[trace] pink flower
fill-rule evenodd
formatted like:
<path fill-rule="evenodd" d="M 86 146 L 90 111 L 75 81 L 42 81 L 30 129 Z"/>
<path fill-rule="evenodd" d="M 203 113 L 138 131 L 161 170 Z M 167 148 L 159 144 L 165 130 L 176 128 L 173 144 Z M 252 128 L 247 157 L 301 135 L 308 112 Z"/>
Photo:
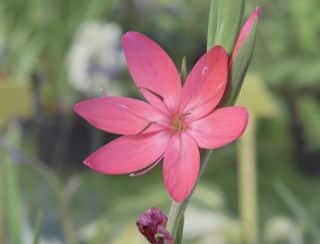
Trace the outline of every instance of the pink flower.
<path fill-rule="evenodd" d="M 146 171 L 163 159 L 163 176 L 166 187 L 171 197 L 177 202 L 183 201 L 191 192 L 198 177 L 200 162 L 199 148 L 212 149 L 221 147 L 234 141 L 244 132 L 248 119 L 248 114 L 245 108 L 235 106 L 231 107 L 216 108 L 224 93 L 228 78 L 228 58 L 223 48 L 219 46 L 213 48 L 201 57 L 191 71 L 182 88 L 179 74 L 173 62 L 162 48 L 156 43 L 144 35 L 136 32 L 127 32 L 122 39 L 122 45 L 131 75 L 136 85 L 148 102 L 145 102 L 130 98 L 120 97 L 104 97 L 91 99 L 77 103 L 74 107 L 75 112 L 97 128 L 112 133 L 124 135 L 102 147 L 88 157 L 84 162 L 87 166 L 96 171 L 105 174 L 125 174 Z"/>
<path fill-rule="evenodd" d="M 167 244 L 173 244 L 173 239 L 169 232 L 165 229 L 165 225 L 166 225 L 168 219 L 166 215 L 162 213 L 161 209 L 155 208 L 151 208 L 142 214 L 137 221 L 136 224 L 141 234 L 143 234 L 146 238 L 151 244 L 163 244 L 165 239 Z"/>

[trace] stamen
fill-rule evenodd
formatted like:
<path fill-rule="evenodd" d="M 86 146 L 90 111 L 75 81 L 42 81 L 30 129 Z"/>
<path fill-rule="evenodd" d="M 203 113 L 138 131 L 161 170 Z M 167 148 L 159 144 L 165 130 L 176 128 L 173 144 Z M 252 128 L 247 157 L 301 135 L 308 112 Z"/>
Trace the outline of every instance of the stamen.
<path fill-rule="evenodd" d="M 186 128 L 186 126 L 183 120 L 184 115 L 179 115 L 181 116 L 177 116 L 173 118 L 171 125 L 172 129 L 177 132 L 181 132 L 185 130 Z"/>

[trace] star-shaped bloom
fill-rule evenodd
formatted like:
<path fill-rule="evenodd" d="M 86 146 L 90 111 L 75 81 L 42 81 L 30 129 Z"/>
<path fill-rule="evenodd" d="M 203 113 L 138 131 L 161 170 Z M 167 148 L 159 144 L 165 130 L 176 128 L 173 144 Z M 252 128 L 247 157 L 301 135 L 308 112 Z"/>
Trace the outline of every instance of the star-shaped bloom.
<path fill-rule="evenodd" d="M 123 135 L 105 145 L 89 156 L 84 162 L 90 168 L 100 173 L 113 175 L 145 172 L 163 159 L 163 176 L 165 185 L 171 197 L 177 202 L 182 202 L 191 192 L 198 177 L 200 165 L 200 157 L 199 148 L 214 149 L 227 145 L 239 137 L 245 130 L 248 119 L 248 114 L 245 108 L 236 106 L 219 108 L 217 106 L 223 95 L 228 82 L 228 56 L 222 47 L 216 46 L 203 55 L 195 65 L 188 76 L 183 86 L 178 72 L 173 62 L 162 48 L 156 43 L 141 33 L 129 32 L 122 37 L 122 45 L 130 73 L 136 85 L 145 98 L 147 102 L 125 97 L 104 97 L 91 99 L 77 103 L 74 107 L 75 112 L 97 128 L 108 132 Z"/>

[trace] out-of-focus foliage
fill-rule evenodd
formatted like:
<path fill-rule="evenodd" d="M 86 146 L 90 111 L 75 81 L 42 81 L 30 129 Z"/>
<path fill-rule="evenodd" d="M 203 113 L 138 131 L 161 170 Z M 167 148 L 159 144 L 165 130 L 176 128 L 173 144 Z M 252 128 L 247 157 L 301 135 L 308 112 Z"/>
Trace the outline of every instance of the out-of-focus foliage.
<path fill-rule="evenodd" d="M 320 17 L 317 10 L 320 8 L 320 2 L 316 0 L 308 0 L 304 1 L 294 0 L 287 0 L 283 1 L 262 2 L 263 14 L 263 21 L 259 24 L 260 36 L 258 42 L 257 59 L 262 68 L 261 71 L 267 80 L 273 84 L 282 84 L 290 88 L 301 87 L 312 84 L 316 84 L 319 80 L 320 61 L 319 57 L 320 53 L 319 47 Z"/>
<path fill-rule="evenodd" d="M 7 122 L 8 120 L 18 116 L 30 117 L 32 113 L 32 103 L 31 99 L 32 95 L 30 86 L 26 83 L 9 82 L 9 81 L 3 82 L 5 81 L 0 81 L 0 99 L 7 102 L 3 103 L 5 102 L 0 103 L 0 126 L 3 122 Z"/>
<path fill-rule="evenodd" d="M 262 16 L 262 20 L 259 24 L 259 30 L 255 56 L 255 67 L 271 87 L 278 97 L 285 100 L 292 100 L 294 106 L 298 117 L 303 128 L 301 129 L 306 135 L 301 135 L 312 150 L 319 150 L 320 140 L 320 134 L 316 132 L 320 130 L 320 124 L 318 123 L 320 88 L 319 84 L 320 78 L 320 51 L 318 47 L 320 39 L 320 17 L 317 10 L 320 8 L 320 2 L 316 0 L 308 0 L 304 1 L 294 0 L 288 1 L 261 1 L 261 6 L 263 10 Z"/>
<path fill-rule="evenodd" d="M 237 104 L 247 107 L 252 114 L 256 117 L 261 118 L 275 117 L 280 114 L 279 108 L 272 94 L 266 86 L 264 81 L 258 75 L 254 74 L 248 74 L 244 82 L 244 84 L 237 100 Z"/>
<path fill-rule="evenodd" d="M 169 201 L 161 181 L 161 170 L 157 169 L 142 177 L 130 178 L 126 176 L 116 177 L 99 175 L 85 169 L 81 171 L 68 171 L 72 166 L 71 161 L 63 160 L 62 152 L 69 154 L 93 151 L 112 136 L 103 137 L 99 134 L 88 129 L 83 121 L 79 122 L 73 115 L 70 108 L 74 101 L 88 94 L 80 94 L 70 85 L 68 75 L 68 55 L 76 39 L 76 35 L 83 24 L 90 22 L 108 23 L 113 22 L 119 25 L 123 31 L 134 30 L 143 32 L 164 46 L 179 68 L 183 56 L 187 57 L 188 68 L 192 67 L 196 59 L 205 52 L 209 6 L 209 1 L 189 0 L 89 0 L 0 0 L 0 119 L 19 115 L 28 119 L 23 123 L 22 144 L 9 144 L 16 157 L 9 157 L 10 163 L 14 163 L 21 176 L 19 180 L 24 213 L 22 231 L 37 239 L 37 216 L 40 209 L 43 213 L 40 231 L 40 241 L 62 242 L 67 240 L 94 243 L 122 243 L 131 235 L 138 238 L 134 229 L 135 219 L 141 212 L 153 206 L 167 210 Z M 257 29 L 257 38 L 252 70 L 257 76 L 250 76 L 248 82 L 244 84 L 242 100 L 251 105 L 262 115 L 257 128 L 257 166 L 261 238 L 268 244 L 272 241 L 284 240 L 293 243 L 318 244 L 319 240 L 314 241 L 320 220 L 319 201 L 319 166 L 312 168 L 313 177 L 303 173 L 298 167 L 297 148 L 305 148 L 293 134 L 290 126 L 303 125 L 303 130 L 313 152 L 309 158 L 302 154 L 301 167 L 309 164 L 313 157 L 319 162 L 320 134 L 319 100 L 320 58 L 319 40 L 320 26 L 320 2 L 316 0 L 252 0 L 246 2 L 245 17 L 259 4 L 262 12 Z M 238 218 L 236 162 L 234 146 L 215 151 L 202 180 L 211 190 L 202 192 L 202 196 L 194 199 L 192 205 L 210 211 L 224 223 L 231 224 L 230 232 L 225 232 L 227 224 L 219 229 L 220 239 L 234 241 L 232 237 L 238 235 Z M 128 93 L 138 95 L 125 69 L 115 82 L 121 82 Z M 218 229 L 212 228 L 201 237 L 189 238 L 190 243 L 211 243 Z M 46 160 L 38 161 L 44 146 L 48 147 L 45 153 L 53 168 L 58 164 L 63 168 L 62 172 L 46 168 L 39 171 L 38 165 L 49 164 Z M 9 150 L 2 132 L 8 123 L 1 123 L 0 150 Z M 295 122 L 286 101 L 294 101 L 294 107 L 301 121 Z M 40 93 L 45 116 L 37 110 L 37 92 Z M 211 192 L 213 185 L 217 185 L 222 197 L 217 198 Z M 286 186 L 285 191 L 272 186 L 279 180 Z M 43 87 L 38 90 L 36 82 L 39 75 Z M 265 114 L 273 114 L 282 113 L 274 118 L 264 118 Z M 77 170 L 82 160 L 77 159 Z M 200 217 L 199 211 L 190 212 Z M 64 108 L 62 113 L 54 107 Z M 4 87 L 16 87 L 11 90 Z M 285 240 L 284 235 L 291 236 Z"/>
<path fill-rule="evenodd" d="M 122 32 L 121 28 L 122 27 L 115 23 L 93 21 L 89 21 L 82 24 L 76 34 L 68 55 L 68 79 L 72 88 L 79 91 L 88 96 L 94 96 L 101 95 L 101 93 L 111 96 L 116 96 L 125 95 L 123 91 L 124 82 L 118 81 L 119 74 L 123 71 L 125 64 L 124 56 L 120 46 Z"/>
<path fill-rule="evenodd" d="M 5 218 L 5 223 L 8 224 L 4 227 L 6 232 L 8 233 L 6 239 L 2 237 L 0 240 L 9 242 L 14 243 L 21 243 L 23 239 L 22 236 L 22 214 L 21 193 L 19 185 L 19 173 L 18 169 L 12 164 L 11 157 L 10 153 L 5 151 L 2 148 L 0 160 L 3 162 L 0 168 L 2 175 L 0 183 L 3 187 L 1 199 L 4 203 L 5 211 L 3 211 Z M 21 132 L 18 127 L 13 124 L 9 126 L 8 132 L 4 135 L 7 141 L 12 144 L 19 145 L 21 140 Z"/>
<path fill-rule="evenodd" d="M 12 79 L 19 79 L 20 82 L 28 82 L 34 72 L 41 72 L 45 74 L 50 83 L 53 95 L 61 99 L 65 100 L 66 80 L 65 74 L 66 56 L 72 40 L 77 29 L 82 22 L 88 19 L 100 18 L 107 16 L 108 10 L 116 1 L 93 0 L 91 1 L 79 0 L 71 0 L 67 1 L 61 0 L 56 1 L 44 0 L 32 0 L 28 1 L 14 0 L 5 0 L 0 2 L 0 34 L 1 56 L 1 65 L 0 69 L 2 76 L 8 76 Z"/>
<path fill-rule="evenodd" d="M 319 101 L 311 97 L 304 97 L 299 101 L 298 106 L 298 107 L 301 112 L 302 119 L 303 118 L 307 118 L 304 120 L 306 131 L 306 133 L 308 137 L 311 142 L 311 144 L 315 149 L 319 149 L 320 147 L 320 128 L 319 123 L 320 119 L 319 106 Z"/>

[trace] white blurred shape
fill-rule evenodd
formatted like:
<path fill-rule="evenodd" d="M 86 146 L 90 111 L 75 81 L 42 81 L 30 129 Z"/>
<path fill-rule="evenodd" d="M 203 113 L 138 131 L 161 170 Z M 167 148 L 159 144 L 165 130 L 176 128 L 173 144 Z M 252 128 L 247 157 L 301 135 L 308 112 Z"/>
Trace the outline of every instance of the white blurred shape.
<path fill-rule="evenodd" d="M 278 243 L 299 244 L 303 244 L 303 238 L 301 230 L 297 224 L 289 218 L 282 216 L 278 216 L 271 218 L 267 223 L 265 229 L 265 239 L 267 243 Z"/>
<path fill-rule="evenodd" d="M 201 241 L 197 242 L 198 243 L 215 243 L 230 243 L 231 240 L 240 240 L 240 227 L 238 221 L 235 220 L 221 213 L 209 211 L 198 207 L 190 206 L 187 210 L 185 215 L 184 238 L 191 240 L 197 239 Z"/>
<path fill-rule="evenodd" d="M 77 90 L 82 92 L 90 96 L 96 96 L 104 93 L 107 95 L 123 95 L 123 89 L 116 79 L 119 73 L 125 66 L 125 62 L 123 54 L 120 48 L 121 27 L 115 23 L 91 22 L 86 22 L 81 25 L 77 33 L 73 44 L 68 55 L 68 72 L 70 84 Z"/>

